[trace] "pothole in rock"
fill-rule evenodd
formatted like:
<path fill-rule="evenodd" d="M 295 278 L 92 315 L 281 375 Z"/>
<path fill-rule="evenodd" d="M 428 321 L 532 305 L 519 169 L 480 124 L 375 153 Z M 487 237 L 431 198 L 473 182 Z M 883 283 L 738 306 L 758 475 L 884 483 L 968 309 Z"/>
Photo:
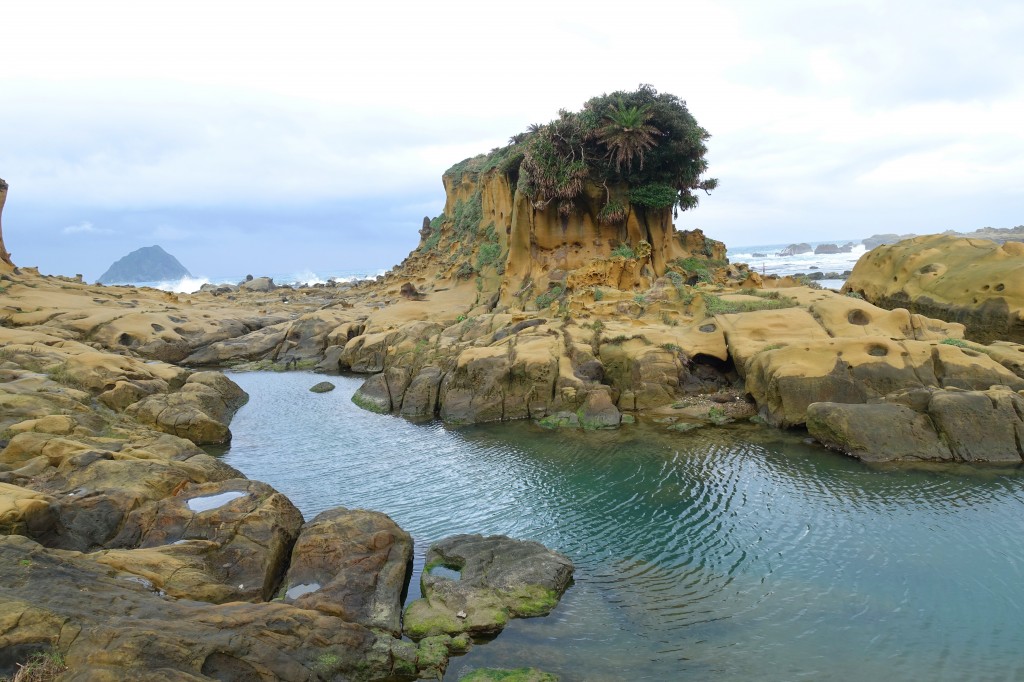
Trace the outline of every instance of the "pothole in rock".
<path fill-rule="evenodd" d="M 428 569 L 428 574 L 437 577 L 453 581 L 461 581 L 461 570 L 459 569 L 443 565 L 437 565 Z"/>
<path fill-rule="evenodd" d="M 247 493 L 236 491 L 229 491 L 223 493 L 207 496 L 196 497 L 188 500 L 187 505 L 190 510 L 197 513 L 208 511 L 222 506 L 247 494 Z"/>

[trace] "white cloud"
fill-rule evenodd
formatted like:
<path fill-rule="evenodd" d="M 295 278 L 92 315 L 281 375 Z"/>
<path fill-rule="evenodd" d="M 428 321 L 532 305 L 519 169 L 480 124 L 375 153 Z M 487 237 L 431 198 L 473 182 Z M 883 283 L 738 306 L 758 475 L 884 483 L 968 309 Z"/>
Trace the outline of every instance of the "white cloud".
<path fill-rule="evenodd" d="M 93 223 L 86 221 L 76 224 L 67 226 L 62 229 L 62 233 L 66 235 L 85 234 L 97 235 L 104 234 L 112 234 L 113 230 L 105 228 L 98 228 Z"/>

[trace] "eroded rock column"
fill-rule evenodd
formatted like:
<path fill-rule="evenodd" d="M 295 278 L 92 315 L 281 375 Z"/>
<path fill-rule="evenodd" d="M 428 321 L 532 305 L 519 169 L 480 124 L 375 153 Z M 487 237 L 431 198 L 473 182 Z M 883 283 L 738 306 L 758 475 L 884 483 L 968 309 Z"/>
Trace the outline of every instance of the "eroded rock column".
<path fill-rule="evenodd" d="M 8 183 L 0 178 L 0 262 L 8 265 L 13 266 L 10 254 L 6 249 L 3 241 L 2 220 L 2 212 L 6 200 L 8 188 Z"/>

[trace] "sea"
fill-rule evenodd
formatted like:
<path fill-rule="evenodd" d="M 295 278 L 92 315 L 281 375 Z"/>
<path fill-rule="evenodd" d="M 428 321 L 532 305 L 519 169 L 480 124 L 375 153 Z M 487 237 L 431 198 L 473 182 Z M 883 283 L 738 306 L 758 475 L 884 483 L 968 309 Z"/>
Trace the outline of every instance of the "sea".
<path fill-rule="evenodd" d="M 789 275 L 836 272 L 841 273 L 852 269 L 857 260 L 866 252 L 864 245 L 857 239 L 806 242 L 813 248 L 823 244 L 856 244 L 850 253 L 816 255 L 812 253 L 789 256 L 778 255 L 790 244 L 774 244 L 728 247 L 727 257 L 731 263 L 745 263 L 762 275 Z M 387 272 L 384 268 L 312 271 L 308 269 L 294 272 L 262 273 L 251 273 L 257 276 L 271 276 L 276 284 L 294 286 L 313 285 L 330 281 L 345 282 L 374 278 Z M 146 286 L 177 293 L 195 293 L 205 284 L 237 284 L 245 280 L 246 275 L 234 273 L 229 275 L 186 277 L 176 280 L 139 283 L 138 286 Z M 823 287 L 837 289 L 842 286 L 844 279 L 823 279 L 818 281 Z"/>

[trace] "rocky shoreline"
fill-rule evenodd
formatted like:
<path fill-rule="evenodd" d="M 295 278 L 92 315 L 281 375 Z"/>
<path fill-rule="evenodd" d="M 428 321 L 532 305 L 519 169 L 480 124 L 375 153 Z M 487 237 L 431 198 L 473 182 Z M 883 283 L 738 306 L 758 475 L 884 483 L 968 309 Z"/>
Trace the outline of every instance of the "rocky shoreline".
<path fill-rule="evenodd" d="M 442 677 L 449 656 L 464 652 L 474 637 L 493 636 L 511 618 L 548 614 L 572 580 L 572 561 L 529 541 L 459 535 L 432 546 L 421 582 L 424 598 L 401 609 L 412 557 L 412 538 L 382 513 L 336 508 L 307 521 L 286 497 L 223 463 L 199 447 L 229 442 L 231 417 L 248 398 L 220 368 L 309 369 L 370 375 L 352 399 L 367 410 L 456 424 L 531 419 L 551 428 L 617 428 L 639 419 L 654 419 L 680 434 L 747 418 L 779 428 L 804 428 L 822 445 L 867 461 L 1024 462 L 1024 348 L 1014 336 L 1022 303 L 1019 247 L 920 240 L 871 252 L 855 267 L 844 295 L 803 285 L 792 278 L 767 278 L 724 259 L 724 246 L 697 230 L 677 232 L 668 209 L 620 204 L 609 221 L 607 198 L 625 189 L 584 185 L 569 214 L 527 197 L 493 154 L 459 163 L 443 177 L 448 200 L 441 216 L 424 222 L 420 245 L 404 262 L 377 280 L 332 287 L 280 288 L 264 277 L 183 296 L 139 287 L 103 287 L 0 262 L 0 560 L 6 579 L 0 587 L 0 675 L 39 649 L 58 651 L 69 668 L 61 679 L 325 679 L 390 680 Z M 955 288 L 982 274 L 963 294 L 918 296 L 922 278 Z M 983 251 L 999 264 L 972 268 L 959 260 Z"/>

